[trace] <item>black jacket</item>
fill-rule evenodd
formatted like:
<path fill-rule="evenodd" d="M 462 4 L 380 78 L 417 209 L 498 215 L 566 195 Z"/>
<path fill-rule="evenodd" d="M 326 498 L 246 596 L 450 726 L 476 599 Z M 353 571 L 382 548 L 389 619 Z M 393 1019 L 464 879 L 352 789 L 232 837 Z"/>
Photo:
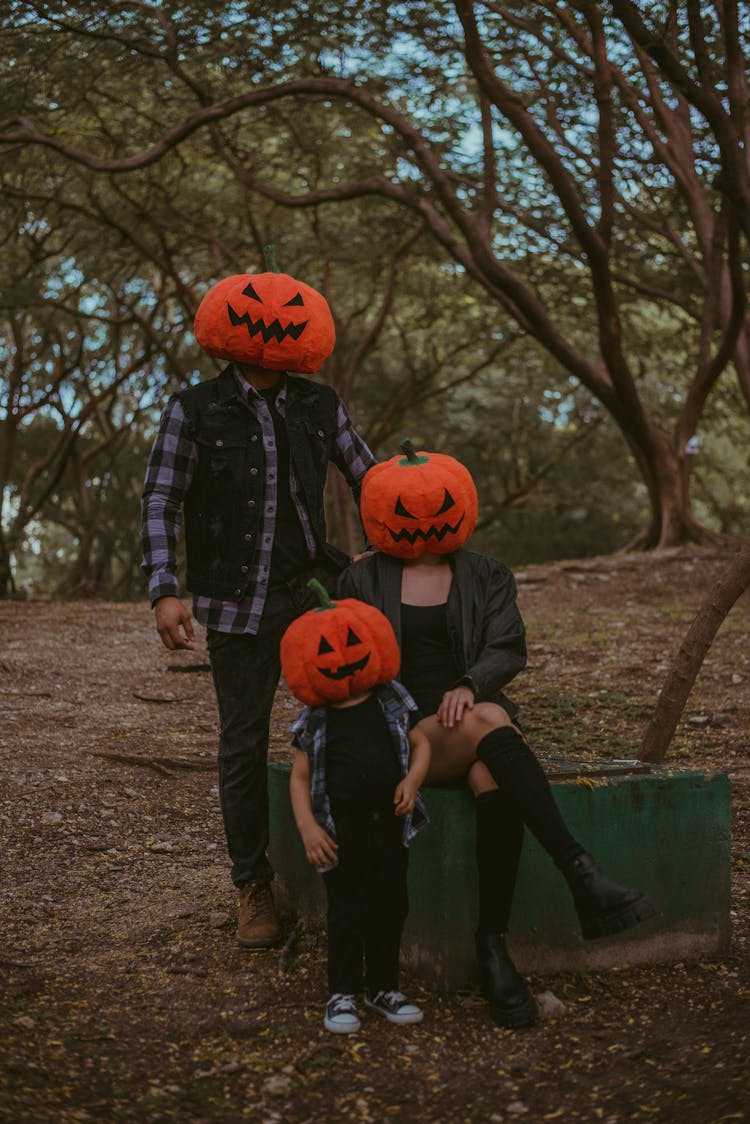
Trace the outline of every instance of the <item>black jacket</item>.
<path fill-rule="evenodd" d="M 460 549 L 448 557 L 455 574 L 448 600 L 448 628 L 456 662 L 464 673 L 458 684 L 465 683 L 473 687 L 477 701 L 496 701 L 507 707 L 500 690 L 526 666 L 525 628 L 516 603 L 516 584 L 512 572 L 504 563 L 477 552 Z M 339 578 L 338 596 L 358 598 L 378 608 L 390 621 L 401 648 L 401 579 L 403 564 L 402 560 L 377 552 L 351 566 Z"/>
<path fill-rule="evenodd" d="M 255 554 L 265 488 L 265 461 L 259 421 L 241 394 L 229 365 L 218 377 L 184 390 L 177 396 L 199 453 L 191 484 L 184 501 L 187 560 L 187 585 L 194 593 L 235 600 L 245 595 Z M 286 424 L 291 455 L 320 557 L 338 571 L 346 563 L 346 556 L 326 542 L 323 491 L 337 433 L 338 396 L 331 387 L 287 374 Z"/>

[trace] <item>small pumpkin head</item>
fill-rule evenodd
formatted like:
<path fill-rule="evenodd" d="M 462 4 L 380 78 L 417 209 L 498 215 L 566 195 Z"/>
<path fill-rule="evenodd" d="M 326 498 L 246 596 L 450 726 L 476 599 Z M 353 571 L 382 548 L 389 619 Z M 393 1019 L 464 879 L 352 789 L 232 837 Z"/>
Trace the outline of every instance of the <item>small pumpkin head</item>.
<path fill-rule="evenodd" d="M 376 608 L 356 599 L 331 600 L 321 583 L 312 578 L 308 584 L 319 596 L 322 604 L 294 620 L 282 637 L 280 651 L 282 671 L 292 693 L 305 704 L 315 706 L 330 702 L 341 702 L 396 677 L 400 662 L 400 654 L 394 632 L 387 618 Z"/>
<path fill-rule="evenodd" d="M 253 365 L 268 369 L 311 373 L 317 370 L 331 353 L 335 342 L 335 328 L 328 303 L 322 295 L 310 286 L 283 273 L 268 272 L 254 275 L 244 274 L 231 276 L 220 281 L 210 289 L 201 302 L 195 315 L 194 330 L 197 342 L 211 357 Z"/>
<path fill-rule="evenodd" d="M 369 540 L 376 549 L 393 556 L 414 559 L 425 553 L 444 554 L 453 552 L 466 542 L 476 525 L 478 509 L 477 493 L 471 474 L 460 462 L 448 455 L 415 451 L 410 440 L 401 443 L 404 454 L 373 466 L 364 477 L 360 507 L 364 528 Z"/>

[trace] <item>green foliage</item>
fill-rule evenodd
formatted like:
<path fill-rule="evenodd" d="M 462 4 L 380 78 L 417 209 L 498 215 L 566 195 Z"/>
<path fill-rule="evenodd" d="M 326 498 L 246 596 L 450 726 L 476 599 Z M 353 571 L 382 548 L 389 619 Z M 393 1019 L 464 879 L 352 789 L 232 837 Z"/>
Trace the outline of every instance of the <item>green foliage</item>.
<path fill-rule="evenodd" d="M 581 359 L 604 367 L 595 277 L 558 189 L 510 121 L 491 109 L 493 184 L 488 179 L 474 79 L 467 66 L 463 32 L 453 4 L 296 3 L 176 3 L 168 6 L 13 2 L 0 41 L 8 65 L 0 80 L 7 119 L 32 118 L 37 128 L 93 159 L 120 158 L 149 149 L 204 107 L 301 78 L 348 79 L 411 124 L 414 136 L 347 98 L 305 93 L 265 98 L 153 152 L 152 162 L 110 175 L 37 144 L 6 146 L 0 203 L 0 349 L 0 486 L 3 490 L 3 539 L 15 556 L 21 580 L 62 588 L 137 591 L 137 495 L 158 413 L 169 391 L 215 373 L 216 365 L 198 352 L 191 334 L 193 312 L 210 283 L 227 273 L 262 270 L 264 243 L 276 244 L 280 267 L 325 290 L 335 312 L 338 346 L 323 375 L 341 390 L 378 455 L 390 456 L 406 431 L 463 459 L 477 478 L 481 504 L 476 544 L 516 563 L 610 551 L 628 544 L 649 517 L 649 498 L 620 413 L 586 389 L 543 338 L 539 343 L 485 278 L 497 262 L 533 291 L 556 332 Z M 625 82 L 612 88 L 615 210 L 609 265 L 635 395 L 652 423 L 674 433 L 695 378 L 704 303 L 711 284 L 695 214 L 716 207 L 716 151 L 704 120 L 689 121 L 700 208 L 692 209 L 681 184 L 661 160 L 654 137 L 661 127 L 638 61 L 612 19 L 605 20 L 607 44 Z M 546 4 L 475 6 L 493 69 L 555 146 L 589 225 L 601 218 L 600 123 L 587 63 L 571 33 L 587 31 L 580 5 L 565 7 L 565 19 L 550 21 Z M 703 444 L 691 461 L 696 513 L 712 529 L 735 532 L 746 526 L 749 480 L 746 403 L 729 371 L 714 390 L 697 432 Z M 489 262 L 473 257 L 472 232 L 493 189 Z M 448 178 L 441 189 L 429 180 L 421 144 Z M 435 212 L 443 225 L 438 239 L 426 220 Z M 450 190 L 468 223 L 444 200 Z M 108 552 L 115 561 L 110 570 L 95 563 Z"/>

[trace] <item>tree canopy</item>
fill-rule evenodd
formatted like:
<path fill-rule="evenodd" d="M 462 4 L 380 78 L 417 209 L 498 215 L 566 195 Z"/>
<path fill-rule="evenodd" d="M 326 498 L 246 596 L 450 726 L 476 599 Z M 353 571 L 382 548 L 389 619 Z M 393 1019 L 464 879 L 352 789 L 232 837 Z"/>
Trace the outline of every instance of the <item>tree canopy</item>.
<path fill-rule="evenodd" d="M 339 343 L 323 375 L 341 390 L 378 454 L 391 455 L 402 436 L 412 435 L 463 458 L 479 479 L 484 541 L 521 544 L 514 560 L 615 548 L 629 541 L 661 546 L 737 531 L 745 518 L 750 357 L 746 297 L 748 221 L 748 89 L 742 61 L 749 24 L 735 4 L 593 2 L 330 4 L 55 3 L 14 0 L 0 39 L 9 65 L 1 80 L 4 389 L 0 415 L 5 589 L 10 581 L 8 560 L 45 526 L 64 527 L 81 559 L 64 580 L 75 589 L 91 553 L 91 526 L 105 523 L 96 491 L 124 489 L 136 505 L 136 467 L 167 391 L 214 370 L 191 340 L 192 314 L 207 285 L 224 274 L 262 269 L 262 246 L 273 240 L 283 267 L 324 290 L 334 310 Z M 134 554 L 124 547 L 109 584 L 133 585 Z M 331 509 L 343 537 L 354 535 L 350 512 L 334 490 Z"/>

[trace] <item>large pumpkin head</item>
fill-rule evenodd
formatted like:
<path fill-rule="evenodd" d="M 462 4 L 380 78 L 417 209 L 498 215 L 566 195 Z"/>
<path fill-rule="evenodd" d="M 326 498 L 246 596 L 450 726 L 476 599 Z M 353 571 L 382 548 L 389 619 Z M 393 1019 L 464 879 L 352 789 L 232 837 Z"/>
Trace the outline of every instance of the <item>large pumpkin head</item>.
<path fill-rule="evenodd" d="M 400 654 L 394 632 L 387 618 L 376 608 L 356 599 L 331 600 L 321 583 L 313 579 L 307 584 L 316 590 L 322 605 L 307 612 L 292 622 L 282 638 L 280 651 L 282 671 L 292 694 L 308 705 L 317 706 L 329 702 L 341 702 L 396 677 L 400 662 Z"/>
<path fill-rule="evenodd" d="M 415 451 L 410 441 L 401 444 L 404 454 L 373 466 L 364 477 L 360 508 L 365 531 L 370 542 L 376 549 L 393 556 L 414 559 L 425 553 L 444 554 L 453 552 L 465 543 L 476 526 L 478 507 L 476 488 L 470 473 L 459 461 L 448 455 Z"/>
<path fill-rule="evenodd" d="M 332 352 L 335 340 L 334 322 L 327 302 L 315 289 L 283 273 L 268 272 L 254 275 L 242 274 L 225 278 L 212 287 L 202 300 L 195 317 L 194 330 L 197 342 L 212 357 L 258 366 L 267 369 L 311 373 L 317 370 Z"/>

